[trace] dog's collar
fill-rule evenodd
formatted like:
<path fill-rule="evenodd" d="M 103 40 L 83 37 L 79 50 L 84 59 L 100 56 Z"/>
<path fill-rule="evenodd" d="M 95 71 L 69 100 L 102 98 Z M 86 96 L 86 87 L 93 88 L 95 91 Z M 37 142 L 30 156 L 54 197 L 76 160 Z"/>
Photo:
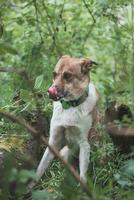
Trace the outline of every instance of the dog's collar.
<path fill-rule="evenodd" d="M 69 109 L 71 107 L 76 107 L 83 103 L 88 96 L 89 87 L 87 87 L 84 93 L 79 99 L 75 100 L 66 101 L 62 100 L 60 101 L 62 105 L 63 108 L 65 109 Z"/>

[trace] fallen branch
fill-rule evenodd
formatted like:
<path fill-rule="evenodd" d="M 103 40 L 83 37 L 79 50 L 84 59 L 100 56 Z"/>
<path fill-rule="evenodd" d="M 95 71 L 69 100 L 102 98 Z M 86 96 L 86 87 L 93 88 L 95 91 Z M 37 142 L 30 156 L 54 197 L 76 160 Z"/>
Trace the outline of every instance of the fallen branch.
<path fill-rule="evenodd" d="M 127 153 L 131 152 L 131 151 L 134 146 L 134 127 L 119 127 L 113 122 L 108 122 L 110 123 L 106 124 L 106 131 L 110 136 L 114 144 L 119 148 L 121 154 L 122 153 Z"/>
<path fill-rule="evenodd" d="M 80 184 L 81 186 L 84 190 L 90 199 L 92 199 L 93 196 L 91 191 L 89 189 L 87 185 L 81 180 L 79 175 L 77 171 L 66 161 L 65 161 L 59 153 L 53 146 L 49 145 L 48 141 L 46 139 L 41 133 L 36 130 L 22 118 L 18 117 L 17 117 L 13 115 L 8 112 L 6 112 L 2 110 L 0 110 L 0 115 L 7 118 L 13 122 L 17 123 L 21 125 L 27 129 L 32 135 L 35 138 L 39 140 L 44 143 L 59 160 L 66 166 L 74 177 Z"/>
<path fill-rule="evenodd" d="M 106 126 L 106 131 L 110 133 L 109 134 L 114 136 L 117 137 L 115 136 L 126 137 L 133 137 L 134 139 L 134 127 L 118 127 L 116 124 L 112 123 L 108 123 Z"/>
<path fill-rule="evenodd" d="M 19 75 L 26 73 L 26 72 L 25 68 L 17 69 L 18 68 L 8 67 L 0 67 L 0 72 L 14 73 L 21 74 Z"/>

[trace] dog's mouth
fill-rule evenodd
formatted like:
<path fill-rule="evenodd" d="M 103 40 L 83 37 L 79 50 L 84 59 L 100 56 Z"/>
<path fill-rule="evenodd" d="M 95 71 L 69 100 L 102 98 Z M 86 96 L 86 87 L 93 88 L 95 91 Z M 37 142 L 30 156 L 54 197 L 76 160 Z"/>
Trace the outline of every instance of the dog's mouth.
<path fill-rule="evenodd" d="M 63 90 L 65 89 L 58 89 L 57 87 L 53 86 L 51 86 L 48 90 L 48 92 L 49 98 L 55 101 L 58 101 L 64 98 L 68 95 L 68 92 L 66 91 Z"/>

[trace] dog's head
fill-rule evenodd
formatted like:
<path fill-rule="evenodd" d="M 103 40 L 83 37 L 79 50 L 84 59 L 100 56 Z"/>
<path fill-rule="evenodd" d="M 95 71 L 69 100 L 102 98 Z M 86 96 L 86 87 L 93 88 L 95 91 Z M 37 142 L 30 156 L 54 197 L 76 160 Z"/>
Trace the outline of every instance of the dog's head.
<path fill-rule="evenodd" d="M 89 83 L 90 79 L 89 74 L 92 64 L 98 64 L 88 59 L 84 59 L 71 57 L 67 55 L 61 57 L 55 67 L 53 74 L 53 82 L 52 86 L 48 89 L 49 97 L 56 101 L 57 100 L 63 99 L 66 101 L 78 99 L 81 95 L 82 96 Z"/>

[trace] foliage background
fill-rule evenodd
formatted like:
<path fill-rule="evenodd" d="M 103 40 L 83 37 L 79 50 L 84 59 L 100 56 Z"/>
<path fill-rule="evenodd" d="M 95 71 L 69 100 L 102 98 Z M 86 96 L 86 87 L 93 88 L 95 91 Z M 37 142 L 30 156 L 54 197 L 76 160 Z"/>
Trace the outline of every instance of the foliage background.
<path fill-rule="evenodd" d="M 5 0 L 0 0 L 0 67 L 13 68 L 16 70 L 22 68 L 26 69 L 31 80 L 30 84 L 22 75 L 14 73 L 0 73 L 0 108 L 5 109 L 20 114 L 25 111 L 30 112 L 36 110 L 37 102 L 38 101 L 42 110 L 49 119 L 51 116 L 52 104 L 47 97 L 47 89 L 51 83 L 52 71 L 59 57 L 64 54 L 80 57 L 88 57 L 100 64 L 92 70 L 91 79 L 95 82 L 101 97 L 100 107 L 103 111 L 110 101 L 115 100 L 120 103 L 128 104 L 133 110 L 134 106 L 134 61 L 134 9 L 133 0 L 114 0 L 76 0 L 72 1 L 66 0 Z M 18 135 L 18 132 L 24 135 L 26 134 L 22 129 L 2 119 L 0 121 L 0 130 L 2 138 L 11 133 Z M 108 179 L 111 178 L 109 182 L 113 182 L 113 175 L 119 170 L 113 170 L 118 168 L 114 162 L 110 161 L 109 165 L 110 169 L 106 167 L 106 171 L 101 173 L 104 175 L 106 173 Z M 100 157 L 107 150 L 111 157 L 114 152 L 109 141 L 108 145 L 104 140 L 101 145 L 101 150 L 98 154 Z M 14 98 L 18 95 L 24 103 L 15 104 Z M 37 93 L 41 93 L 41 98 L 34 99 L 33 90 Z M 93 163 L 99 160 L 95 150 L 93 153 Z M 52 184 L 52 189 L 54 183 L 58 177 L 53 178 L 51 182 L 49 178 L 47 183 Z M 107 191 L 102 192 L 107 194 L 109 189 L 111 192 L 113 186 L 108 186 Z M 98 162 L 96 170 L 102 170 Z M 102 176 L 98 177 L 103 181 L 107 178 Z M 116 199 L 122 198 L 123 191 L 120 189 L 121 196 Z M 112 199 L 112 194 L 110 198 L 108 195 L 106 199 Z M 60 172 L 59 177 L 64 177 Z M 60 168 L 59 163 L 56 172 Z M 107 174 L 111 172 L 111 176 Z M 117 154 L 117 160 L 119 158 Z M 49 173 L 51 174 L 51 168 Z"/>

